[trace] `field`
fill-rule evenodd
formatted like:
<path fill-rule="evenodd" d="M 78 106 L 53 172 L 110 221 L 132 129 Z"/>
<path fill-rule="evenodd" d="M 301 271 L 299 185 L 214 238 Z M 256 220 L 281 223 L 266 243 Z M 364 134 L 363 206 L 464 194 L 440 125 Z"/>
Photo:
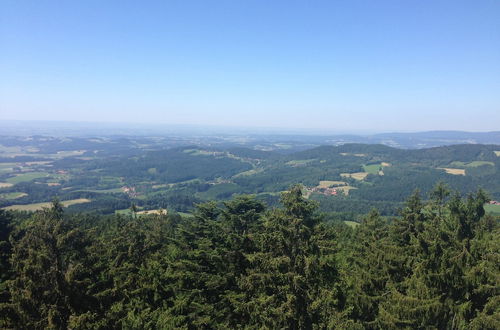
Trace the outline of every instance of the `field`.
<path fill-rule="evenodd" d="M 11 183 L 4 182 L 0 182 L 0 188 L 8 188 L 13 186 L 13 184 Z"/>
<path fill-rule="evenodd" d="M 362 180 L 366 178 L 366 176 L 370 173 L 364 172 L 358 172 L 354 173 L 340 173 L 341 177 L 345 177 L 350 178 L 348 177 L 358 180 Z"/>
<path fill-rule="evenodd" d="M 128 208 L 126 209 L 121 209 L 115 210 L 115 214 L 126 215 L 132 215 L 132 211 Z"/>
<path fill-rule="evenodd" d="M 494 151 L 495 155 L 499 157 L 500 157 L 500 151 Z"/>
<path fill-rule="evenodd" d="M 489 204 L 485 204 L 484 208 L 487 213 L 489 213 L 500 214 L 500 205 Z"/>
<path fill-rule="evenodd" d="M 345 195 L 349 195 L 349 191 L 353 189 L 358 189 L 358 188 L 350 186 L 344 186 L 340 187 L 336 187 L 337 190 L 341 190 L 343 191 Z"/>
<path fill-rule="evenodd" d="M 68 151 L 58 151 L 53 157 L 60 158 L 75 156 L 79 156 L 85 153 L 87 151 L 85 150 L 70 150 Z"/>
<path fill-rule="evenodd" d="M 263 172 L 263 169 L 252 169 L 247 171 L 241 172 L 233 176 L 233 178 L 236 178 L 244 176 L 249 176 Z"/>
<path fill-rule="evenodd" d="M 320 181 L 318 186 L 316 187 L 321 188 L 327 188 L 335 186 L 346 186 L 347 184 L 346 182 L 342 181 Z"/>
<path fill-rule="evenodd" d="M 375 175 L 379 174 L 379 171 L 381 167 L 381 164 L 371 164 L 369 165 L 363 165 L 363 167 L 364 171 L 370 174 L 374 174 Z"/>
<path fill-rule="evenodd" d="M 46 172 L 27 172 L 29 173 L 18 174 L 15 176 L 7 179 L 6 181 L 9 183 L 16 184 L 22 182 L 28 182 L 38 178 L 47 177 L 49 174 Z"/>
<path fill-rule="evenodd" d="M 494 166 L 495 164 L 493 162 L 489 161 L 474 161 L 467 163 L 462 162 L 458 161 L 455 161 L 451 163 L 450 162 L 450 166 L 462 168 L 471 167 L 477 167 L 481 166 L 486 165 Z"/>
<path fill-rule="evenodd" d="M 343 221 L 345 224 L 352 228 L 354 228 L 358 226 L 359 225 L 361 225 L 357 222 L 353 221 Z"/>
<path fill-rule="evenodd" d="M 11 172 L 16 165 L 16 163 L 1 163 L 0 166 L 0 174 L 2 173 L 6 173 Z"/>
<path fill-rule="evenodd" d="M 7 210 L 26 211 L 35 211 L 40 210 L 43 208 L 47 208 L 51 206 L 51 202 L 46 202 L 42 203 L 37 203 L 22 205 L 14 205 L 3 208 Z M 75 199 L 71 200 L 61 201 L 61 204 L 65 207 L 66 207 L 77 204 L 86 203 L 90 202 L 90 199 L 81 198 L 79 199 Z"/>
<path fill-rule="evenodd" d="M 465 169 L 451 168 L 439 168 L 437 169 L 442 169 L 446 171 L 446 173 L 454 175 L 464 175 L 465 177 Z"/>
<path fill-rule="evenodd" d="M 168 188 L 169 188 L 173 186 L 173 184 L 154 184 L 156 185 L 152 185 L 152 189 Z"/>
<path fill-rule="evenodd" d="M 0 199 L 6 199 L 8 200 L 20 198 L 28 195 L 28 194 L 21 192 L 12 192 L 10 193 L 6 193 L 0 194 Z"/>

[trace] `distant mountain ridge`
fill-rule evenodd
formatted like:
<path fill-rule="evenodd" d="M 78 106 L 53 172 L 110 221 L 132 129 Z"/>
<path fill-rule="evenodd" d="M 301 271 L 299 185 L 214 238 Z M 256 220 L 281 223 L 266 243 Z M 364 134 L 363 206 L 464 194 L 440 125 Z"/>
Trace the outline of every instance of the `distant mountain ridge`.
<path fill-rule="evenodd" d="M 5 145 L 9 140 L 23 137 L 27 138 L 56 137 L 65 141 L 69 138 L 109 138 L 116 139 L 120 138 L 133 140 L 156 137 L 165 138 L 176 145 L 196 145 L 230 147 L 245 147 L 267 151 L 274 150 L 281 150 L 286 153 L 313 148 L 322 145 L 338 145 L 350 143 L 381 144 L 404 149 L 418 149 L 459 144 L 495 144 L 500 145 L 500 131 L 482 132 L 474 132 L 451 130 L 424 131 L 418 132 L 391 132 L 367 134 L 357 133 L 340 133 L 333 130 L 329 132 L 324 130 L 289 130 L 249 128 L 240 129 L 236 127 L 229 128 L 204 126 L 196 126 L 129 124 L 50 122 L 26 121 L 6 121 L 0 120 L 0 144 Z"/>
<path fill-rule="evenodd" d="M 371 139 L 378 140 L 384 144 L 397 146 L 407 148 L 420 148 L 456 144 L 500 144 L 500 131 L 486 132 L 475 132 L 453 131 L 430 131 L 426 132 L 404 133 L 384 133 L 373 135 Z"/>

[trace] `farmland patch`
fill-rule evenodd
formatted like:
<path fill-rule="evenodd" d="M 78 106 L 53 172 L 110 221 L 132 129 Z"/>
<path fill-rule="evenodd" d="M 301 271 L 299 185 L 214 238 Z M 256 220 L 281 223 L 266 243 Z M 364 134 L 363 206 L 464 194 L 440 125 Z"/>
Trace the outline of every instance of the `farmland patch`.
<path fill-rule="evenodd" d="M 49 175 L 47 172 L 26 172 L 28 173 L 17 174 L 13 177 L 8 178 L 6 181 L 9 183 L 16 184 L 22 182 L 27 182 L 31 181 L 35 179 L 46 177 Z"/>
<path fill-rule="evenodd" d="M 321 188 L 325 188 L 343 186 L 347 186 L 347 183 L 343 181 L 328 181 L 324 180 L 326 181 L 320 181 L 318 186 L 316 187 Z"/>
<path fill-rule="evenodd" d="M 451 168 L 437 168 L 440 169 L 445 170 L 446 173 L 454 175 L 464 175 L 465 177 L 465 169 Z"/>
<path fill-rule="evenodd" d="M 450 162 L 450 167 L 457 168 L 476 167 L 482 166 L 485 165 L 493 166 L 495 165 L 493 162 L 489 161 L 474 161 L 466 163 L 464 162 L 459 161 L 455 161 L 451 163 Z"/>
<path fill-rule="evenodd" d="M 364 180 L 369 173 L 365 172 L 357 172 L 355 173 L 340 173 L 341 177 L 348 178 L 352 178 L 356 180 Z"/>
<path fill-rule="evenodd" d="M 10 193 L 4 193 L 0 194 L 0 199 L 12 200 L 15 199 L 23 197 L 29 195 L 23 192 L 12 192 Z"/>
<path fill-rule="evenodd" d="M 50 202 L 45 202 L 41 203 L 37 203 L 22 205 L 13 205 L 6 207 L 2 208 L 7 210 L 28 211 L 35 211 L 40 210 L 44 208 L 48 208 L 53 204 Z M 81 198 L 79 199 L 75 199 L 71 200 L 61 201 L 61 204 L 65 207 L 71 206 L 72 205 L 86 203 L 90 202 L 90 200 L 85 198 Z"/>
<path fill-rule="evenodd" d="M 500 204 L 485 204 L 484 207 L 485 211 L 488 213 L 500 214 Z"/>
<path fill-rule="evenodd" d="M 346 225 L 352 228 L 354 228 L 360 225 L 360 223 L 353 221 L 343 221 Z"/>

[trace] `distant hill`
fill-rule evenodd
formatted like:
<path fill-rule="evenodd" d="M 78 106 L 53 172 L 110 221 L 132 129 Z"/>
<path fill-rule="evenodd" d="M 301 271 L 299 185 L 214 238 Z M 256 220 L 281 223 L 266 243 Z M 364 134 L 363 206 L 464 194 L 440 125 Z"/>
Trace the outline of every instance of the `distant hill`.
<path fill-rule="evenodd" d="M 227 199 L 236 194 L 254 194 L 271 205 L 277 205 L 279 194 L 298 182 L 306 188 L 308 198 L 319 200 L 321 211 L 343 213 L 344 220 L 354 219 L 353 214 L 365 214 L 375 207 L 384 215 L 395 215 L 405 199 L 417 188 L 425 195 L 441 180 L 462 194 L 472 193 L 481 187 L 488 191 L 492 199 L 500 201 L 500 144 L 475 144 L 480 138 L 487 142 L 496 138 L 500 133 L 428 132 L 423 133 L 384 134 L 367 137 L 349 137 L 358 140 L 365 140 L 372 143 L 349 143 L 347 136 L 338 139 L 326 136 L 262 136 L 258 138 L 238 136 L 155 137 L 121 136 L 95 137 L 0 137 L 0 207 L 46 203 L 55 195 L 62 200 L 87 199 L 92 202 L 68 206 L 69 210 L 94 211 L 109 213 L 128 208 L 132 202 L 145 209 L 168 208 L 183 212 L 191 210 L 194 204 L 213 199 Z M 467 137 L 471 137 L 466 143 L 420 148 L 424 139 L 429 144 L 438 144 L 444 141 L 462 141 Z M 393 146 L 408 140 L 407 148 Z"/>
<path fill-rule="evenodd" d="M 404 148 L 424 148 L 438 146 L 457 144 L 500 144 L 500 132 L 475 132 L 453 131 L 430 131 L 428 132 L 404 133 L 386 133 L 373 135 L 369 139 L 374 140 L 373 142 Z"/>

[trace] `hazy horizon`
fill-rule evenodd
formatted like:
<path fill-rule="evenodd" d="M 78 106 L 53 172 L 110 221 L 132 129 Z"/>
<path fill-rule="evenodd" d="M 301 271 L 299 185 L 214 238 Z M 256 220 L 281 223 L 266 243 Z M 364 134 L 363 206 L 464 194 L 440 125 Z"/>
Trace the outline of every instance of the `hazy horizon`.
<path fill-rule="evenodd" d="M 443 130 L 485 132 L 500 130 L 500 2 L 430 1 L 325 2 L 304 3 L 287 1 L 267 2 L 149 1 L 139 4 L 110 1 L 63 2 L 57 1 L 13 2 L 1 4 L 0 24 L 0 120 L 35 120 L 156 125 L 184 125 L 300 131 L 367 132 L 413 132 Z"/>
<path fill-rule="evenodd" d="M 133 135 L 139 132 L 142 134 L 150 133 L 152 135 L 164 133 L 177 134 L 201 134 L 215 135 L 219 134 L 224 135 L 228 134 L 233 135 L 299 135 L 322 136 L 340 136 L 344 135 L 361 136 L 373 136 L 381 134 L 407 134 L 430 133 L 436 132 L 474 134 L 500 133 L 500 129 L 488 131 L 456 130 L 361 130 L 349 130 L 317 129 L 294 127 L 289 128 L 277 127 L 242 126 L 186 124 L 143 123 L 123 122 L 103 122 L 81 121 L 25 120 L 4 120 L 0 119 L 0 130 L 3 130 L 4 135 L 8 135 L 18 132 L 24 131 L 26 135 L 36 134 L 49 135 L 53 134 L 63 136 L 76 130 L 94 134 L 101 132 L 105 135 L 116 134 L 113 132 L 121 132 L 125 135 Z"/>

